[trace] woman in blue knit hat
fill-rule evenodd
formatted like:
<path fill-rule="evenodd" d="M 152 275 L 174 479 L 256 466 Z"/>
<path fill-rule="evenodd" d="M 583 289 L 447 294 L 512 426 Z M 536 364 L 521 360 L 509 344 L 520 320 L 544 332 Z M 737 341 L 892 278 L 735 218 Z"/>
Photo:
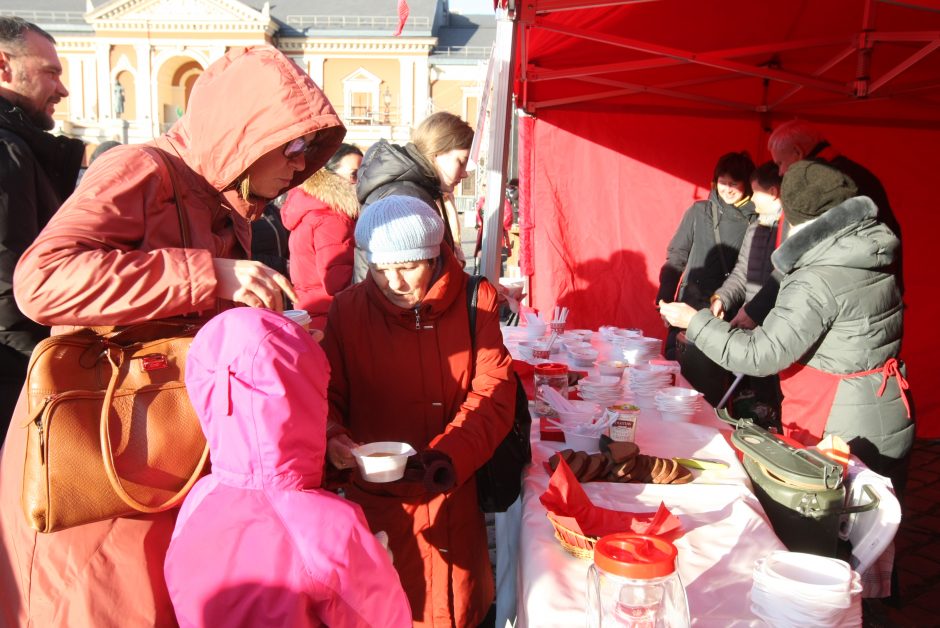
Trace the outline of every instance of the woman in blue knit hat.
<path fill-rule="evenodd" d="M 345 495 L 361 506 L 373 531 L 385 530 L 416 625 L 478 626 L 484 619 L 494 599 L 494 583 L 488 555 L 484 519 L 478 504 L 474 475 L 508 433 L 513 421 L 516 388 L 512 378 L 511 359 L 502 342 L 494 287 L 484 281 L 479 285 L 474 340 L 470 338 L 466 275 L 450 247 L 443 244 L 445 226 L 441 216 L 424 201 L 413 197 L 389 196 L 367 206 L 354 230 L 358 248 L 364 249 L 370 270 L 365 280 L 336 295 L 328 315 L 323 345 L 331 365 L 327 460 L 346 475 Z M 351 449 L 358 444 L 382 441 L 408 442 L 417 452 L 403 481 L 371 483 L 359 476 Z"/>

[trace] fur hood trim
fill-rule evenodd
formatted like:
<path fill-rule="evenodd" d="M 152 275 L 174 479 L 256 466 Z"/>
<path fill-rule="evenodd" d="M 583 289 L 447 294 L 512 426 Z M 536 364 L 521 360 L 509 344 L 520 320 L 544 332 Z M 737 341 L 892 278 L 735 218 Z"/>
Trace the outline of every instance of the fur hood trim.
<path fill-rule="evenodd" d="M 340 176 L 324 168 L 316 172 L 303 183 L 301 187 L 308 194 L 322 201 L 334 210 L 347 216 L 353 220 L 358 219 L 361 209 L 356 196 L 355 186 L 350 184 Z"/>

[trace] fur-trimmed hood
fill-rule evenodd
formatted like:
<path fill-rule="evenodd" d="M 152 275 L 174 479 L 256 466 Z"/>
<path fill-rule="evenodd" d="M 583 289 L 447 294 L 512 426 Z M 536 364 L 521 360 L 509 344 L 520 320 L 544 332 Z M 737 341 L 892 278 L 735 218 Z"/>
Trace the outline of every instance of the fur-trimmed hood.
<path fill-rule="evenodd" d="M 872 200 L 865 196 L 856 196 L 830 209 L 787 239 L 772 255 L 773 264 L 781 272 L 786 274 L 809 265 L 825 265 L 869 269 L 887 268 L 895 263 L 900 241 L 884 224 L 877 221 L 878 208 Z"/>
<path fill-rule="evenodd" d="M 282 220 L 286 228 L 292 231 L 296 229 L 309 211 L 334 211 L 344 215 L 354 221 L 358 218 L 361 210 L 356 195 L 355 187 L 338 175 L 323 168 L 311 176 L 298 188 L 289 194 L 290 203 L 286 201 L 281 211 Z"/>

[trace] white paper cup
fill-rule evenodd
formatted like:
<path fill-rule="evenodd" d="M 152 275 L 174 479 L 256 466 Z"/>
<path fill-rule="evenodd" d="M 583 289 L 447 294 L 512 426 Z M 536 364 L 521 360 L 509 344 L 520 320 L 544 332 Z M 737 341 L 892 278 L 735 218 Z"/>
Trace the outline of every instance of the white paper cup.
<path fill-rule="evenodd" d="M 282 312 L 283 316 L 302 326 L 304 329 L 309 330 L 312 319 L 306 310 L 295 309 L 293 310 L 286 310 Z"/>

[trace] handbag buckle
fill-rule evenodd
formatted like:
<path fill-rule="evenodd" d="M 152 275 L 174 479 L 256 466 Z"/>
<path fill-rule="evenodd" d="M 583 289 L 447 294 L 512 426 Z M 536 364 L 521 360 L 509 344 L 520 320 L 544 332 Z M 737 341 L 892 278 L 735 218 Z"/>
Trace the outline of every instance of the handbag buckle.
<path fill-rule="evenodd" d="M 155 354 L 157 353 L 141 356 L 141 369 L 146 372 L 167 368 L 169 366 L 169 362 L 165 354 Z"/>

